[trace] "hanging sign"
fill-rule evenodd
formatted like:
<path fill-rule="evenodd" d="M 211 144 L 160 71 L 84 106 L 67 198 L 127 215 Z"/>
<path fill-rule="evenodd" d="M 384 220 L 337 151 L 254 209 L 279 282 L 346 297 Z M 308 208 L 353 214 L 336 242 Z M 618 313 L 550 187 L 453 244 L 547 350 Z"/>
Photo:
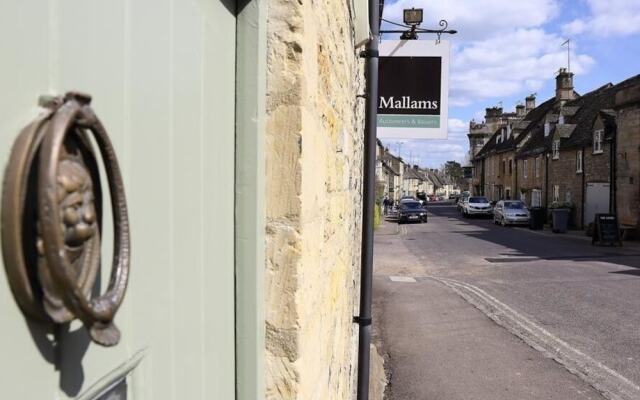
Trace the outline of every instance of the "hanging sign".
<path fill-rule="evenodd" d="M 427 139 L 447 139 L 448 127 L 448 85 L 450 45 L 448 41 L 414 40 L 390 40 L 380 42 L 378 111 L 377 122 L 378 126 L 377 133 L 378 138 Z"/>

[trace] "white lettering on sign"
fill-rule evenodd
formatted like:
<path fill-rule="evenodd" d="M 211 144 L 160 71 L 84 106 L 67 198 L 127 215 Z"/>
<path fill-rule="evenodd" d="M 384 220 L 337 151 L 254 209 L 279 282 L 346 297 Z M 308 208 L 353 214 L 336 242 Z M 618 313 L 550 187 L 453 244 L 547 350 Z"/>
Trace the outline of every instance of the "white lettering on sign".
<path fill-rule="evenodd" d="M 392 96 L 387 98 L 383 97 L 380 98 L 380 108 L 391 109 L 414 109 L 437 110 L 439 101 L 412 100 L 410 96 L 404 96 L 400 99 L 396 99 Z"/>

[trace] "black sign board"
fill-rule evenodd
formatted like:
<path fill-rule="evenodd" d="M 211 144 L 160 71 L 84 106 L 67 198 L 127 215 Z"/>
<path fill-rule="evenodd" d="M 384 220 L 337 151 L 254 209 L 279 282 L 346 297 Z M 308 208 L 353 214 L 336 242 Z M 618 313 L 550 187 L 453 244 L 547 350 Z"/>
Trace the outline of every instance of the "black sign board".
<path fill-rule="evenodd" d="M 379 63 L 380 72 L 379 83 L 379 93 L 378 114 L 415 115 L 440 115 L 441 99 L 441 93 L 440 80 L 442 64 L 441 57 L 381 57 Z"/>
<path fill-rule="evenodd" d="M 463 167 L 463 178 L 466 179 L 471 179 L 473 176 L 473 167 Z"/>
<path fill-rule="evenodd" d="M 619 224 L 616 215 L 612 214 L 596 214 L 595 219 L 594 234 L 593 232 L 592 244 L 605 245 L 613 246 L 614 245 L 618 245 L 622 246 Z"/>

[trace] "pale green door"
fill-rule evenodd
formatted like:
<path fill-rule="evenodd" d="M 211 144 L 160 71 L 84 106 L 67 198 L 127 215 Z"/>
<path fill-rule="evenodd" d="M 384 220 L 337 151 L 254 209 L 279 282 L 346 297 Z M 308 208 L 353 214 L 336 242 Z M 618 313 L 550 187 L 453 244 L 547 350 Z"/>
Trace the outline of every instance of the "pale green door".
<path fill-rule="evenodd" d="M 132 235 L 131 275 L 126 297 L 115 321 L 122 333 L 121 343 L 110 349 L 90 343 L 84 330 L 78 323 L 59 329 L 58 342 L 41 327 L 27 322 L 16 305 L 3 273 L 0 277 L 0 398 L 7 399 L 111 398 L 116 399 L 233 399 L 235 390 L 234 307 L 234 171 L 235 1 L 215 0 L 0 0 L 0 164 L 4 167 L 17 132 L 38 113 L 37 100 L 40 94 L 60 94 L 73 89 L 91 94 L 93 107 L 111 135 L 124 176 Z M 111 254 L 111 227 L 106 227 L 102 249 L 108 267 Z M 108 268 L 103 268 L 103 283 L 107 280 Z"/>

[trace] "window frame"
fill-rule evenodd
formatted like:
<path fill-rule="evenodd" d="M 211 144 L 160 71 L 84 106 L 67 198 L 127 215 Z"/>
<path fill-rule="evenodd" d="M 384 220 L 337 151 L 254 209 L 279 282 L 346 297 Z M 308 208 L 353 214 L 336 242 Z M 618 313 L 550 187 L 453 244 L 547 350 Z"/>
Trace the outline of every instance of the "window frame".
<path fill-rule="evenodd" d="M 582 174 L 583 172 L 583 151 L 581 150 L 577 150 L 576 155 L 576 174 Z"/>
<path fill-rule="evenodd" d="M 592 154 L 602 154 L 604 151 L 603 145 L 604 143 L 604 131 L 603 129 L 599 129 L 594 131 L 593 136 L 593 144 L 592 148 L 593 152 Z"/>
<path fill-rule="evenodd" d="M 559 202 L 560 198 L 560 185 L 553 185 L 553 191 L 552 196 L 554 204 L 555 203 Z"/>
<path fill-rule="evenodd" d="M 535 178 L 539 178 L 540 176 L 540 171 L 541 157 L 539 156 L 537 157 L 536 157 L 534 162 L 535 164 Z"/>
<path fill-rule="evenodd" d="M 528 178 L 528 161 L 529 160 L 525 159 L 523 161 L 523 176 L 525 179 Z"/>
<path fill-rule="evenodd" d="M 542 191 L 539 189 L 533 189 L 532 191 L 531 202 L 531 206 L 534 207 L 541 207 L 542 205 Z"/>
<path fill-rule="evenodd" d="M 552 156 L 553 160 L 558 160 L 560 157 L 560 140 L 558 139 L 559 140 L 554 140 L 552 143 Z"/>

